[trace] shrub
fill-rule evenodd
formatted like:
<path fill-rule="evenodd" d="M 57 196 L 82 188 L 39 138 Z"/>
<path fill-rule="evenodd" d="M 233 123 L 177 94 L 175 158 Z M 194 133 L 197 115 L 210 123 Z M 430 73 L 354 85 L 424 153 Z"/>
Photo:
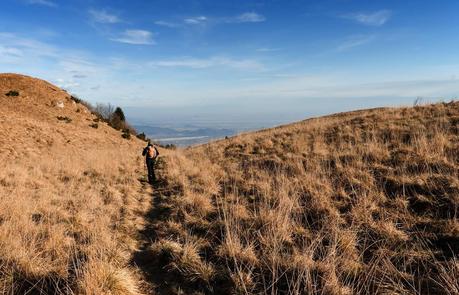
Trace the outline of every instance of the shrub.
<path fill-rule="evenodd" d="M 118 117 L 120 121 L 124 122 L 126 121 L 124 113 L 120 107 L 117 107 L 114 112 L 113 115 Z"/>
<path fill-rule="evenodd" d="M 81 104 L 82 102 L 82 100 L 78 97 L 74 95 L 71 95 L 70 98 L 72 100 L 76 103 Z"/>
<path fill-rule="evenodd" d="M 96 123 L 92 123 L 94 124 L 90 124 L 89 126 L 95 129 L 99 128 L 98 127 L 98 124 Z"/>
<path fill-rule="evenodd" d="M 7 92 L 5 95 L 9 97 L 12 96 L 17 97 L 15 96 L 19 96 L 19 92 L 14 90 L 10 90 L 12 91 Z"/>
<path fill-rule="evenodd" d="M 68 123 L 72 122 L 72 119 L 66 116 L 57 116 L 57 119 L 60 121 L 65 121 L 63 122 Z"/>
<path fill-rule="evenodd" d="M 101 103 L 97 103 L 95 107 L 88 102 L 82 99 L 75 95 L 71 95 L 70 98 L 72 100 L 87 107 L 90 112 L 97 117 L 92 121 L 96 122 L 106 122 L 110 126 L 115 129 L 124 131 L 123 134 L 128 134 L 124 130 L 129 130 L 129 139 L 131 135 L 136 135 L 137 133 L 135 129 L 127 123 L 125 115 L 123 111 L 120 107 L 114 107 L 111 103 L 105 104 Z"/>
<path fill-rule="evenodd" d="M 147 138 L 144 132 L 141 133 L 136 136 L 136 137 L 141 140 L 146 141 L 147 141 Z"/>
<path fill-rule="evenodd" d="M 118 129 L 127 129 L 126 126 L 125 117 L 124 113 L 121 108 L 117 107 L 115 111 L 110 115 L 109 119 L 109 123 L 113 128 Z"/>
<path fill-rule="evenodd" d="M 126 118 L 123 111 L 120 107 L 115 107 L 110 104 L 104 104 L 98 103 L 95 108 L 91 108 L 91 112 L 100 120 L 106 122 L 115 129 L 119 130 L 130 129 L 132 134 L 136 134 L 135 129 L 128 125 L 126 121 Z"/>
<path fill-rule="evenodd" d="M 107 104 L 97 103 L 95 108 L 94 106 L 92 109 L 93 114 L 94 114 L 101 119 L 107 122 L 109 122 L 111 117 L 114 112 L 114 106 L 110 104 Z"/>
<path fill-rule="evenodd" d="M 163 146 L 165 147 L 163 148 L 174 150 L 176 149 L 176 145 L 172 144 L 167 144 Z"/>
<path fill-rule="evenodd" d="M 130 139 L 131 138 L 131 134 L 129 129 L 124 129 L 122 132 L 122 137 L 126 139 Z"/>

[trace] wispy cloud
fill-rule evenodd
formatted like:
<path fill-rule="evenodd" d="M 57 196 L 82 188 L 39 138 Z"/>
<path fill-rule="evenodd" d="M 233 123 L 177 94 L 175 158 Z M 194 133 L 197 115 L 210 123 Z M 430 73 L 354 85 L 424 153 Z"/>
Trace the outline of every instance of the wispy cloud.
<path fill-rule="evenodd" d="M 263 22 L 267 20 L 263 15 L 253 12 L 246 12 L 241 14 L 234 16 L 215 18 L 204 16 L 199 16 L 191 17 L 184 19 L 184 23 L 191 25 L 201 25 L 209 23 L 215 24 L 230 23 L 228 24 L 234 23 L 232 24 L 239 23 L 254 23 Z"/>
<path fill-rule="evenodd" d="M 94 22 L 108 24 L 112 24 L 121 22 L 121 19 L 116 15 L 108 13 L 106 10 L 100 10 L 90 9 L 89 12 L 91 18 Z"/>
<path fill-rule="evenodd" d="M 70 80 L 63 78 L 60 78 L 56 79 L 56 85 L 64 89 L 72 89 L 77 87 L 80 86 L 80 83 Z"/>
<path fill-rule="evenodd" d="M 111 38 L 110 40 L 118 42 L 136 45 L 150 45 L 155 44 L 155 43 L 153 39 L 153 35 L 150 31 L 142 30 L 125 30 L 125 31 L 121 33 L 119 37 L 115 38 Z"/>
<path fill-rule="evenodd" d="M 48 0 L 27 0 L 28 5 L 29 4 L 36 5 L 41 5 L 51 7 L 55 7 L 58 5 L 52 1 Z"/>
<path fill-rule="evenodd" d="M 0 45 L 0 56 L 11 57 L 22 57 L 23 55 L 23 51 L 18 48 L 6 46 Z"/>
<path fill-rule="evenodd" d="M 264 16 L 254 12 L 246 12 L 232 18 L 230 18 L 228 22 L 241 23 L 248 23 L 263 22 L 267 19 Z"/>
<path fill-rule="evenodd" d="M 380 10 L 375 12 L 369 13 L 355 13 L 344 15 L 341 17 L 352 20 L 361 24 L 371 26 L 381 26 L 385 24 L 391 17 L 392 15 L 392 11 L 388 10 Z"/>
<path fill-rule="evenodd" d="M 237 69 L 246 69 L 259 70 L 263 69 L 263 65 L 257 61 L 249 59 L 234 59 L 226 57 L 212 57 L 201 59 L 197 58 L 183 57 L 185 58 L 163 60 L 151 61 L 148 65 L 155 67 L 178 67 L 196 69 L 201 69 L 215 67 L 227 67 Z"/>
<path fill-rule="evenodd" d="M 70 90 L 83 89 L 77 80 L 87 77 L 95 78 L 100 77 L 103 70 L 100 64 L 93 63 L 86 53 L 76 50 L 60 48 L 52 44 L 47 43 L 33 38 L 9 32 L 0 32 L 0 44 L 8 44 L 8 46 L 0 45 L 0 67 L 6 66 L 10 67 L 13 65 L 16 70 L 23 73 L 37 75 L 42 75 L 43 77 L 55 82 L 60 86 L 64 87 Z"/>
<path fill-rule="evenodd" d="M 374 40 L 375 36 L 353 36 L 348 38 L 343 42 L 335 49 L 338 51 L 344 51 L 360 46 L 367 44 Z"/>
<path fill-rule="evenodd" d="M 81 74 L 75 73 L 77 74 L 73 74 L 72 78 L 77 79 L 83 79 L 87 78 L 87 75 L 83 74 Z"/>
<path fill-rule="evenodd" d="M 22 54 L 26 55 L 33 54 L 34 56 L 55 57 L 57 54 L 57 50 L 52 46 L 42 42 L 33 39 L 25 38 L 19 36 L 15 34 L 8 32 L 0 32 L 0 44 L 9 44 L 9 46 L 4 48 L 2 52 L 9 55 L 9 56 Z"/>
<path fill-rule="evenodd" d="M 261 48 L 257 48 L 256 51 L 259 52 L 272 52 L 279 51 L 282 49 L 278 48 L 263 47 Z"/>
<path fill-rule="evenodd" d="M 164 21 L 161 20 L 153 22 L 157 25 L 171 28 L 176 28 L 181 26 L 180 24 L 172 22 Z"/>
<path fill-rule="evenodd" d="M 206 23 L 208 20 L 209 19 L 205 16 L 194 16 L 196 17 L 192 17 L 184 19 L 184 21 L 186 24 L 197 25 Z"/>
<path fill-rule="evenodd" d="M 15 47 L 7 46 L 0 45 L 0 59 L 3 63 L 8 64 L 15 64 L 19 62 L 20 62 L 24 55 L 24 51 L 20 49 Z"/>

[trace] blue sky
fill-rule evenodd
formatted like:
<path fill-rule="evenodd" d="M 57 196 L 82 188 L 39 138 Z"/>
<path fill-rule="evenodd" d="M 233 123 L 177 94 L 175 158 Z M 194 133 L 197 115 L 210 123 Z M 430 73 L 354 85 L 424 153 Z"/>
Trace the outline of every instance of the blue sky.
<path fill-rule="evenodd" d="M 46 79 L 92 102 L 110 102 L 127 108 L 132 116 L 146 119 L 152 111 L 158 119 L 172 115 L 207 113 L 229 120 L 237 113 L 267 118 L 278 117 L 285 121 L 301 119 L 306 116 L 369 106 L 406 104 L 419 96 L 428 100 L 456 98 L 459 93 L 459 37 L 458 1 L 380 0 L 263 1 L 171 0 L 158 1 L 122 0 L 2 0 L 0 4 L 0 72 L 18 72 Z"/>

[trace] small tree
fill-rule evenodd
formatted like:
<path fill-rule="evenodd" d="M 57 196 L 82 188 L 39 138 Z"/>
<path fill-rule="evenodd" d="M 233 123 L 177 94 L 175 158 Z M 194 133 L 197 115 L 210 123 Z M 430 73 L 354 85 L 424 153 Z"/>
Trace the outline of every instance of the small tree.
<path fill-rule="evenodd" d="M 118 130 L 127 128 L 126 127 L 125 117 L 124 113 L 120 107 L 117 107 L 113 113 L 111 114 L 109 122 L 111 126 Z"/>
<path fill-rule="evenodd" d="M 118 117 L 120 121 L 125 122 L 125 116 L 123 110 L 119 107 L 117 107 L 114 112 L 113 115 L 117 116 Z"/>

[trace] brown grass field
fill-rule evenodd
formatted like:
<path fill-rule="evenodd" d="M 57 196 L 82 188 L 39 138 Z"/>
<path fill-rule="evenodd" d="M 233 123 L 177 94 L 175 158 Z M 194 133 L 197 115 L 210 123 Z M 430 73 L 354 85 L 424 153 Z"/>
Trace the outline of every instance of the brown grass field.
<path fill-rule="evenodd" d="M 138 150 L 144 145 L 140 141 L 123 139 L 120 132 L 99 121 L 97 129 L 90 127 L 95 118 L 83 105 L 73 103 L 68 94 L 43 81 L 21 76 L 2 74 L 0 80 L 0 202 L 0 294 L 140 294 L 139 273 L 130 263 L 131 257 L 138 244 L 137 232 L 143 227 L 143 216 L 149 209 L 151 189 L 144 187 L 137 179 L 144 172 Z M 11 90 L 19 91 L 19 97 L 8 97 L 3 94 Z M 71 118 L 70 123 L 57 119 L 58 116 Z M 64 108 L 55 107 L 60 102 L 64 102 Z"/>
<path fill-rule="evenodd" d="M 459 294 L 459 224 L 458 220 L 459 186 L 459 103 L 454 102 L 404 108 L 386 108 L 358 111 L 317 118 L 190 148 L 171 151 L 162 150 L 158 166 L 161 181 L 151 190 L 142 180 L 143 162 L 139 155 L 143 142 L 121 138 L 121 133 L 103 123 L 96 129 L 89 127 L 95 118 L 81 104 L 73 104 L 66 93 L 43 81 L 21 76 L 2 74 L 0 78 L 0 203 L 0 294 Z M 21 93 L 18 97 L 4 96 L 11 89 Z M 56 116 L 72 118 L 71 122 L 59 121 Z M 60 102 L 64 102 L 64 108 L 55 107 Z"/>
<path fill-rule="evenodd" d="M 442 103 L 408 108 L 389 108 L 360 111 L 313 119 L 273 129 L 247 134 L 169 154 L 165 160 L 163 193 L 157 195 L 154 206 L 157 211 L 152 220 L 155 237 L 149 248 L 151 279 L 157 281 L 157 293 L 183 294 L 459 294 L 459 225 L 458 220 L 459 188 L 459 103 Z"/>

